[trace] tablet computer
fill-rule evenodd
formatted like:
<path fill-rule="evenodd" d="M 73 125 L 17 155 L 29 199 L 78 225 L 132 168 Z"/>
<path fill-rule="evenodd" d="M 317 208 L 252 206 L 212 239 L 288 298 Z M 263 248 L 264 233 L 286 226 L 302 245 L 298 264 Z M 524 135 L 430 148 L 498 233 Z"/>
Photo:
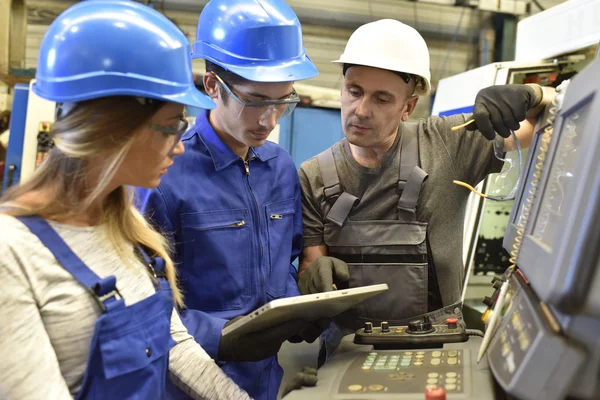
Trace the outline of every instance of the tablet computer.
<path fill-rule="evenodd" d="M 379 284 L 360 287 L 286 298 L 274 300 L 255 310 L 251 313 L 224 328 L 222 332 L 222 337 L 234 332 L 247 333 L 258 331 L 295 319 L 303 319 L 307 321 L 312 321 L 322 318 L 331 318 L 378 294 L 388 290 L 388 284 Z"/>

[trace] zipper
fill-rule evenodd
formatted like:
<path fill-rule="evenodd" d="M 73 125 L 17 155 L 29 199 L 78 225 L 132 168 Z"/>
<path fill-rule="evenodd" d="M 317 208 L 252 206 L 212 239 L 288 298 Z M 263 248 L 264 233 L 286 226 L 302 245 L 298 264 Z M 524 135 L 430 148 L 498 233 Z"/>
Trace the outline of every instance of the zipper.
<path fill-rule="evenodd" d="M 253 210 L 253 216 L 255 216 L 255 221 L 256 231 L 258 239 L 259 251 L 259 262 L 261 266 L 263 262 L 263 249 L 261 235 L 260 212 L 259 205 L 249 180 L 250 170 L 249 166 L 249 162 L 255 158 L 255 155 L 253 155 L 245 160 L 244 159 L 244 163 L 246 175 L 246 181 L 251 195 L 254 201 L 255 206 Z M 265 274 L 262 274 L 263 281 L 266 281 L 266 277 Z"/>
<path fill-rule="evenodd" d="M 272 214 L 268 217 L 272 220 L 281 220 L 285 215 L 289 215 L 294 213 L 290 211 L 286 212 L 283 212 L 279 214 Z"/>
<path fill-rule="evenodd" d="M 231 228 L 236 228 L 245 226 L 246 222 L 243 220 L 233 223 L 224 224 L 218 225 L 213 225 L 205 227 L 197 228 L 193 228 L 196 230 L 202 231 L 214 229 Z"/>

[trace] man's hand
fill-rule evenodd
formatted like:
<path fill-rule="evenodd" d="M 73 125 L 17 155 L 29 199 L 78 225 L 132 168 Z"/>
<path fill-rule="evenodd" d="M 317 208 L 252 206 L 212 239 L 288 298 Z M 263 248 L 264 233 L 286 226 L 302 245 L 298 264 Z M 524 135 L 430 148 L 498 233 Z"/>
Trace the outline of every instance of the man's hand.
<path fill-rule="evenodd" d="M 309 322 L 304 329 L 300 334 L 300 338 L 308 343 L 312 343 L 328 328 L 330 324 L 330 320 L 327 318 L 322 318 L 313 322 Z"/>
<path fill-rule="evenodd" d="M 299 334 L 307 328 L 307 322 L 302 320 L 293 320 L 264 330 L 244 334 L 233 333 L 226 336 L 222 336 L 219 345 L 218 359 L 221 361 L 236 361 L 240 362 L 251 361 L 259 361 L 276 355 L 283 343 L 294 336 Z M 226 326 L 245 316 L 239 316 L 226 323 Z"/>
<path fill-rule="evenodd" d="M 304 295 L 309 294 L 325 292 L 334 290 L 333 283 L 348 282 L 350 276 L 347 264 L 343 261 L 333 257 L 323 256 L 312 262 L 300 275 L 298 281 L 299 292 Z"/>
<path fill-rule="evenodd" d="M 474 122 L 466 127 L 467 130 L 474 130 L 478 129 L 488 140 L 493 140 L 496 133 L 505 138 L 510 137 L 510 130 L 517 131 L 520 127 L 520 122 L 525 120 L 528 111 L 536 107 L 542 103 L 543 95 L 543 89 L 538 85 L 525 85 L 512 84 L 508 85 L 498 85 L 485 88 L 479 91 L 476 98 L 473 113 Z"/>

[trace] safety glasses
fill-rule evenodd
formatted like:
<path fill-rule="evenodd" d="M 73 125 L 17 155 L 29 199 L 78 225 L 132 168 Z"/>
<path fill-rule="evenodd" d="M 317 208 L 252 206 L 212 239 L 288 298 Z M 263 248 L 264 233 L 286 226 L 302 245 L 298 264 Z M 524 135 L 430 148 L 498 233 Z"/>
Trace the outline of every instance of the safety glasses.
<path fill-rule="evenodd" d="M 189 123 L 183 116 L 177 122 L 177 127 L 170 127 L 153 123 L 148 124 L 150 128 L 162 134 L 163 135 L 157 135 L 153 138 L 152 145 L 154 149 L 160 152 L 163 149 L 168 148 L 168 154 L 171 155 L 174 149 L 179 142 L 183 134 L 187 131 Z"/>
<path fill-rule="evenodd" d="M 523 169 L 522 152 L 520 144 L 513 130 L 510 131 L 516 147 L 516 156 L 514 152 L 506 152 L 504 149 L 504 140 L 497 140 L 498 136 L 493 142 L 494 156 L 499 160 L 503 162 L 503 168 L 500 174 L 494 174 L 490 175 L 490 184 L 488 190 L 489 194 L 485 194 L 478 191 L 470 185 L 462 181 L 454 180 L 453 183 L 465 187 L 481 197 L 495 201 L 505 201 L 514 200 L 520 183 L 523 178 Z M 463 124 L 452 128 L 452 130 L 457 130 L 473 122 L 475 120 L 470 120 Z M 518 167 L 514 170 L 515 164 Z"/>
<path fill-rule="evenodd" d="M 245 109 L 253 113 L 256 113 L 259 121 L 263 120 L 274 114 L 277 120 L 292 113 L 296 106 L 300 102 L 300 98 L 295 89 L 287 98 L 276 100 L 270 100 L 255 102 L 241 100 L 226 83 L 215 73 L 211 72 L 229 95 L 230 97 L 234 99 L 239 107 L 237 114 L 237 118 L 239 118 Z"/>
<path fill-rule="evenodd" d="M 487 198 L 491 200 L 500 201 L 515 200 L 517 190 L 523 177 L 522 152 L 519 142 L 514 132 L 511 129 L 511 135 L 516 145 L 516 154 L 513 152 L 505 152 L 504 148 L 503 141 L 494 140 L 493 145 L 495 158 L 503 162 L 503 168 L 500 174 L 495 174 L 491 175 L 491 183 L 488 192 Z M 513 186 L 512 182 L 515 182 Z"/>

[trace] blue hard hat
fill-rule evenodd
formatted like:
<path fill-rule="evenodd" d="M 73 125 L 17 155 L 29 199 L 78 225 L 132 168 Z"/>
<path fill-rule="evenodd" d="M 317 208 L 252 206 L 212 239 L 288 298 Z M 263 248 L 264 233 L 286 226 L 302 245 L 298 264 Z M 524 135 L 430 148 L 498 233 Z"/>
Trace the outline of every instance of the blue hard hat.
<path fill-rule="evenodd" d="M 189 41 L 179 28 L 157 11 L 136 2 L 119 0 L 95 0 L 77 3 L 63 12 L 52 22 L 41 43 L 33 91 L 40 97 L 57 102 L 78 102 L 102 97 L 123 95 L 145 97 L 210 109 L 216 107 L 211 99 L 196 89 L 192 73 Z"/>
<path fill-rule="evenodd" d="M 248 80 L 260 82 L 283 82 L 301 80 L 311 78 L 318 74 L 316 67 L 307 55 L 303 45 L 301 25 L 294 11 L 282 0 L 210 0 L 203 10 L 198 21 L 197 37 L 193 49 L 192 58 L 202 58 L 220 66 Z"/>

